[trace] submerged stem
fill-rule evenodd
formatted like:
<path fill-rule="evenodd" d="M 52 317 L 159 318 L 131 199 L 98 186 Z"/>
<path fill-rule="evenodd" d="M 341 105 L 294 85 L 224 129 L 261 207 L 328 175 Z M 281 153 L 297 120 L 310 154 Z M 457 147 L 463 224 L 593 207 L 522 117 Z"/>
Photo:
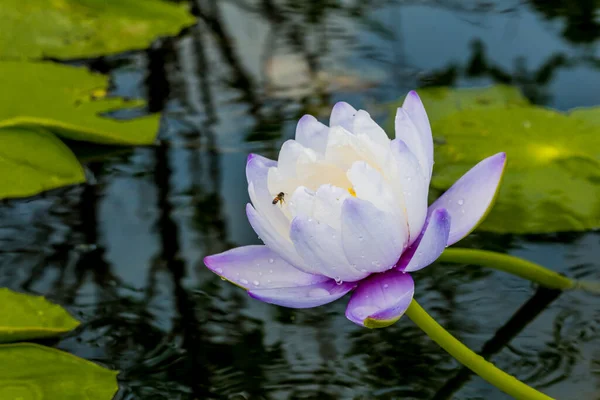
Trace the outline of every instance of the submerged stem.
<path fill-rule="evenodd" d="M 564 290 L 573 289 L 579 286 L 579 282 L 573 280 L 561 274 L 550 270 L 535 263 L 510 255 L 483 250 L 455 248 L 450 248 L 445 250 L 437 261 L 453 263 L 471 264 L 494 268 L 529 280 L 548 288 Z"/>
<path fill-rule="evenodd" d="M 407 316 L 433 340 L 458 361 L 488 382 L 509 395 L 517 399 L 530 400 L 551 400 L 552 398 L 536 390 L 520 381 L 513 376 L 506 373 L 498 368 L 493 364 L 472 351 L 448 332 L 440 325 L 413 299 L 409 307 L 406 312 Z"/>

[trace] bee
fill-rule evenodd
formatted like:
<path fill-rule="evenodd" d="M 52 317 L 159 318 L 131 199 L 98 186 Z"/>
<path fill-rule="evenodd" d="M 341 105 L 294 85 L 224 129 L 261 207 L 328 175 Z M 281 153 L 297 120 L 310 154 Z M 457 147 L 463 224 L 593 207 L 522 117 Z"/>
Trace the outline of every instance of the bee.
<path fill-rule="evenodd" d="M 272 204 L 275 205 L 279 202 L 282 204 L 286 202 L 285 201 L 284 199 L 285 193 L 283 192 L 279 192 L 276 197 L 273 199 Z"/>

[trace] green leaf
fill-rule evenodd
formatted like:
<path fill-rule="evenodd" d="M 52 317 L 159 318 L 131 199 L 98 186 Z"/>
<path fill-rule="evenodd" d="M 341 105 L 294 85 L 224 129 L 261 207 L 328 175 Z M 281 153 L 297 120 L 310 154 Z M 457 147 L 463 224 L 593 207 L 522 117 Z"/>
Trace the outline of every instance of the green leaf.
<path fill-rule="evenodd" d="M 577 108 L 569 111 L 569 115 L 576 118 L 580 119 L 585 120 L 597 126 L 600 126 L 600 107 L 580 107 L 582 108 Z"/>
<path fill-rule="evenodd" d="M 531 106 L 507 108 L 503 107 L 464 110 L 446 114 L 443 118 L 432 117 L 432 130 L 445 138 L 445 144 L 436 147 L 433 186 L 442 189 L 448 188 L 464 173 L 482 159 L 498 152 L 506 151 L 508 162 L 503 181 L 496 204 L 480 229 L 502 233 L 547 233 L 561 231 L 581 231 L 600 227 L 600 126 L 584 120 L 549 110 Z"/>
<path fill-rule="evenodd" d="M 0 99 L 0 127 L 11 126 L 27 127 L 42 126 L 55 133 L 69 139 L 106 144 L 125 145 L 140 145 L 153 143 L 158 131 L 160 116 L 157 114 L 131 120 L 118 120 L 101 115 L 113 110 L 142 105 L 141 101 L 127 102 L 120 98 L 107 98 L 108 78 L 81 68 L 42 62 L 38 63 L 24 62 L 0 62 L 0 85 L 3 95 Z"/>
<path fill-rule="evenodd" d="M 116 377 L 118 372 L 109 370 L 93 363 L 59 350 L 34 344 L 22 343 L 23 344 L 0 345 L 0 399 L 16 399 L 31 400 L 38 399 L 83 400 L 109 400 L 113 398 L 118 389 Z"/>
<path fill-rule="evenodd" d="M 3 311 L 0 317 L 0 343 L 56 336 L 70 331 L 78 326 L 79 322 L 72 317 L 61 307 L 51 303 L 40 296 L 35 296 L 13 292 L 5 288 L 0 288 L 0 303 Z M 0 379 L 5 378 L 4 374 L 0 372 Z M 6 364 L 0 361 L 0 369 Z M 0 398 L 13 398 L 0 395 Z M 0 393 L 2 393 L 1 386 L 0 384 Z"/>
<path fill-rule="evenodd" d="M 73 153 L 57 138 L 52 134 L 42 129 L 27 129 L 16 127 L 0 128 L 0 198 L 22 197 L 31 196 L 44 191 L 68 185 L 81 183 L 85 181 L 84 171 Z"/>
<path fill-rule="evenodd" d="M 63 59 L 86 58 L 132 50 L 147 48 L 156 37 L 177 34 L 182 28 L 194 24 L 194 19 L 184 7 L 160 0 L 2 0 L 0 7 L 0 59 L 31 59 L 52 58 Z"/>

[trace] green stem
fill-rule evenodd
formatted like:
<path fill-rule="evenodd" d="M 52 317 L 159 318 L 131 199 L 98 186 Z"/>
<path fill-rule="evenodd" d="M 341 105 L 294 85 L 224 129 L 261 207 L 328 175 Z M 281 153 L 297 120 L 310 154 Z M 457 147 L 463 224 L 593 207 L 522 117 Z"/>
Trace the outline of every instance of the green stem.
<path fill-rule="evenodd" d="M 563 290 L 573 289 L 580 286 L 579 282 L 570 279 L 563 275 L 545 268 L 535 263 L 513 256 L 495 252 L 482 250 L 455 248 L 450 248 L 445 250 L 437 261 L 452 263 L 471 264 L 494 268 L 530 280 L 548 288 Z"/>
<path fill-rule="evenodd" d="M 517 399 L 530 400 L 551 400 L 552 398 L 534 389 L 515 378 L 515 377 L 504 372 L 472 351 L 449 333 L 441 326 L 413 299 L 406 312 L 407 316 L 433 340 L 458 361 L 488 382 L 509 395 Z"/>

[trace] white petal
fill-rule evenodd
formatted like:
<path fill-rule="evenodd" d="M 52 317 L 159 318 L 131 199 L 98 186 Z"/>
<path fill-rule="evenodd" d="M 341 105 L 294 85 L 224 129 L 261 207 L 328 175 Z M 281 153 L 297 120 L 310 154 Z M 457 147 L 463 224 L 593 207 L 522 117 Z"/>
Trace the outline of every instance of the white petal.
<path fill-rule="evenodd" d="M 348 170 L 354 162 L 362 160 L 379 170 L 384 170 L 383 164 L 389 151 L 389 140 L 385 146 L 378 144 L 374 141 L 366 133 L 353 134 L 343 128 L 338 126 L 330 129 L 325 157 L 326 160 L 338 166 L 344 170 Z"/>
<path fill-rule="evenodd" d="M 347 178 L 345 170 L 340 168 L 336 165 L 325 161 L 319 161 L 312 163 L 299 163 L 297 170 L 300 178 L 297 184 L 305 186 L 311 190 L 316 191 L 322 184 L 331 184 L 340 187 L 349 187 L 350 183 Z"/>
<path fill-rule="evenodd" d="M 296 217 L 292 222 L 290 236 L 298 252 L 309 266 L 317 270 L 322 274 L 338 281 L 356 281 L 365 277 L 369 274 L 359 271 L 351 266 L 345 256 L 341 243 L 341 238 L 339 232 L 327 225 L 310 218 L 300 217 Z"/>
<path fill-rule="evenodd" d="M 277 164 L 273 161 L 260 156 L 251 154 L 248 158 L 246 169 L 246 173 L 248 181 L 248 192 L 253 205 L 259 213 L 269 220 L 273 228 L 282 235 L 288 235 L 289 229 L 290 219 L 284 214 L 280 208 L 271 204 L 275 195 L 269 190 L 268 179 L 269 169 L 275 169 Z"/>
<path fill-rule="evenodd" d="M 318 270 L 305 263 L 302 257 L 300 257 L 296 251 L 295 247 L 288 235 L 284 236 L 275 230 L 270 222 L 256 211 L 249 203 L 246 208 L 247 216 L 250 224 L 259 237 L 269 248 L 280 256 L 284 260 L 296 268 L 308 273 L 319 274 Z"/>
<path fill-rule="evenodd" d="M 367 201 L 350 197 L 344 201 L 341 214 L 342 230 L 342 241 L 344 250 L 349 262 L 360 270 L 371 272 L 383 272 L 394 266 L 402 254 L 407 238 L 406 230 L 395 222 L 395 218 L 391 215 L 382 211 Z"/>
<path fill-rule="evenodd" d="M 314 117 L 310 115 L 304 115 L 298 122 L 295 137 L 296 141 L 305 147 L 313 150 L 319 154 L 324 155 L 327 142 L 328 127 L 320 122 Z"/>
<path fill-rule="evenodd" d="M 304 186 L 301 186 L 296 189 L 291 197 L 288 202 L 289 209 L 291 214 L 292 218 L 298 216 L 308 217 L 312 217 L 315 201 L 315 193 Z"/>
<path fill-rule="evenodd" d="M 433 164 L 433 144 L 432 133 L 428 117 L 422 102 L 418 95 L 415 91 L 411 91 L 406 97 L 402 107 L 410 117 L 411 120 L 418 129 L 421 142 L 427 162 L 430 167 L 429 171 L 429 177 L 431 175 Z"/>
<path fill-rule="evenodd" d="M 366 200 L 370 202 L 383 211 L 397 215 L 402 218 L 403 225 L 406 226 L 406 221 L 403 213 L 399 206 L 400 203 L 396 197 L 390 183 L 385 180 L 381 173 L 364 161 L 356 161 L 347 173 L 349 179 L 352 184 L 357 197 Z"/>
<path fill-rule="evenodd" d="M 424 147 L 420 133 L 418 129 L 412 121 L 408 113 L 403 108 L 398 108 L 395 119 L 395 130 L 396 138 L 400 139 L 405 142 L 409 150 L 415 155 L 419 162 L 423 171 L 427 171 L 428 180 L 431 176 L 430 171 L 432 170 L 433 160 L 429 158 Z"/>
<path fill-rule="evenodd" d="M 278 165 L 279 170 L 282 175 L 287 178 L 294 178 L 297 176 L 296 169 L 299 162 L 312 162 L 316 161 L 317 157 L 316 153 L 312 150 L 303 146 L 303 145 L 294 140 L 288 140 L 283 144 L 279 154 Z"/>
<path fill-rule="evenodd" d="M 329 126 L 332 127 L 337 126 L 341 126 L 347 130 L 351 131 L 353 127 L 353 120 L 357 110 L 347 103 L 345 102 L 339 102 L 334 105 L 331 113 Z"/>
<path fill-rule="evenodd" d="M 388 170 L 394 191 L 397 197 L 402 198 L 401 202 L 404 208 L 409 230 L 409 244 L 413 243 L 421 232 L 426 219 L 428 202 L 428 180 L 415 156 L 411 153 L 406 144 L 399 139 L 392 140 L 391 151 L 391 158 L 388 165 Z"/>
<path fill-rule="evenodd" d="M 363 110 L 359 110 L 356 114 L 353 123 L 353 127 L 352 132 L 357 135 L 360 134 L 364 134 L 368 136 L 371 140 L 378 144 L 382 146 L 389 146 L 390 139 L 382 128 L 370 117 L 369 113 Z"/>
<path fill-rule="evenodd" d="M 344 200 L 351 196 L 347 189 L 343 189 L 332 185 L 321 185 L 317 191 L 315 201 L 312 217 L 319 222 L 327 224 L 339 232 L 341 229 L 341 207 Z"/>

